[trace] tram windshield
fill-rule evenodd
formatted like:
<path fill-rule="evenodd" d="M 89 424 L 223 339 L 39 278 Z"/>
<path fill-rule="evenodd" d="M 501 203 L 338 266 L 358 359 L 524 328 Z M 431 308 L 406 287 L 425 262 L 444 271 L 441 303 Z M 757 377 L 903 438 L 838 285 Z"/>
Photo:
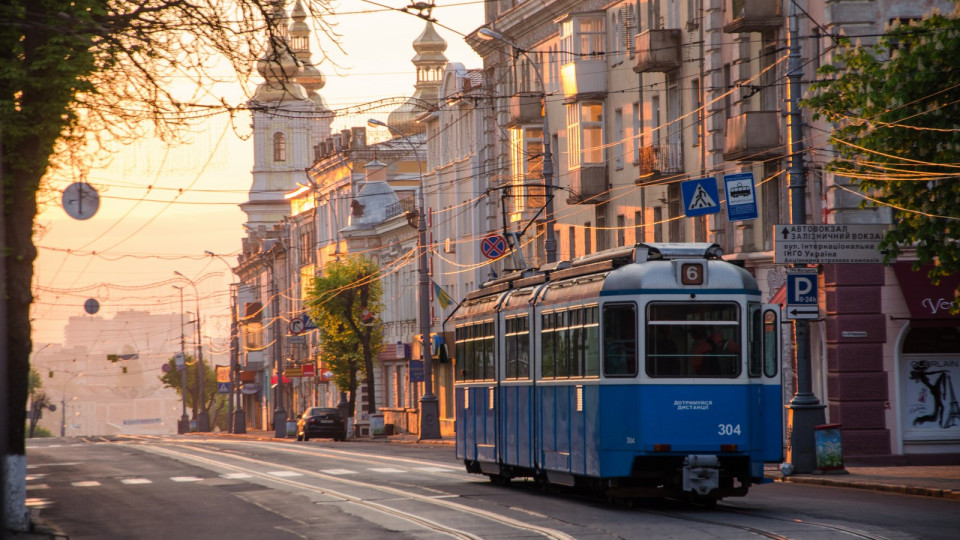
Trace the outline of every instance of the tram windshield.
<path fill-rule="evenodd" d="M 647 310 L 645 370 L 649 377 L 710 378 L 735 378 L 741 373 L 740 310 L 736 303 L 675 303 L 663 302 L 648 304 Z"/>

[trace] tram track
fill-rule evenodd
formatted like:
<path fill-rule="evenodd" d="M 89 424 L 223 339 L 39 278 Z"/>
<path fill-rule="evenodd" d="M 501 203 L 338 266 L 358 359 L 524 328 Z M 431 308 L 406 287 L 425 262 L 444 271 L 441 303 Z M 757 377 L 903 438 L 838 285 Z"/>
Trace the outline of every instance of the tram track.
<path fill-rule="evenodd" d="M 453 501 L 442 495 L 425 495 L 404 489 L 322 473 L 282 463 L 228 453 L 191 444 L 175 443 L 168 446 L 146 445 L 135 445 L 143 450 L 183 462 L 193 463 L 209 470 L 242 473 L 269 483 L 282 485 L 299 490 L 331 497 L 413 523 L 426 529 L 456 538 L 469 539 L 478 539 L 482 537 L 466 531 L 398 509 L 337 490 L 267 473 L 261 470 L 266 467 L 287 471 L 311 478 L 356 488 L 368 489 L 400 498 L 424 503 L 487 520 L 511 528 L 537 534 L 545 538 L 559 540 L 574 540 L 574 537 L 555 529 L 524 522 L 520 520 Z M 286 448 L 287 452 L 301 452 L 297 449 Z M 225 459 L 234 460 L 234 463 L 225 463 Z M 310 452 L 302 451 L 308 454 L 317 455 Z"/>
<path fill-rule="evenodd" d="M 755 526 L 741 524 L 715 519 L 700 517 L 685 513 L 648 509 L 639 509 L 643 513 L 676 519 L 682 521 L 694 522 L 735 529 L 773 540 L 793 540 L 796 536 L 803 537 L 808 537 L 816 532 L 809 530 L 799 531 L 790 536 Z M 839 533 L 863 540 L 891 540 L 886 537 L 851 527 L 841 525 L 798 519 L 783 518 L 759 514 L 751 512 L 719 506 L 712 511 L 747 516 L 753 519 L 775 521 L 793 524 L 801 527 Z"/>
<path fill-rule="evenodd" d="M 238 441 L 193 441 L 172 444 L 183 451 L 173 450 L 165 447 L 161 449 L 172 457 L 199 462 L 212 467 L 222 467 L 252 475 L 261 479 L 338 498 L 416 523 L 420 526 L 458 538 L 482 538 L 472 533 L 450 527 L 401 511 L 338 491 L 308 484 L 258 471 L 249 466 L 226 464 L 219 460 L 188 454 L 186 450 L 240 461 L 289 471 L 350 486 L 376 490 L 396 497 L 412 499 L 464 513 L 522 530 L 534 532 L 547 538 L 570 539 L 575 537 L 557 530 L 526 523 L 519 520 L 452 501 L 442 492 L 426 495 L 399 488 L 327 474 L 243 454 L 247 443 Z M 818 530 L 861 540 L 890 540 L 886 537 L 848 526 L 796 518 L 777 517 L 721 505 L 709 511 L 716 517 L 688 512 L 635 507 L 635 511 L 664 518 L 725 528 L 772 540 L 791 540 L 810 536 Z M 255 448 L 264 448 L 265 443 L 271 450 L 308 457 L 334 459 L 366 465 L 373 463 L 404 465 L 413 467 L 430 465 L 450 472 L 435 471 L 430 474 L 463 481 L 471 479 L 456 467 L 408 457 L 373 455 L 320 447 L 302 447 L 288 444 L 259 442 Z M 777 531 L 754 524 L 737 523 L 722 519 L 723 514 L 744 516 L 752 519 L 787 523 L 798 529 L 784 532 L 782 527 Z M 527 514 L 540 519 L 559 519 L 516 507 L 505 507 L 512 511 Z M 570 492 L 564 495 L 557 496 L 569 496 L 597 502 L 598 498 Z M 510 489 L 539 489 L 533 485 L 522 487 L 518 485 Z"/>

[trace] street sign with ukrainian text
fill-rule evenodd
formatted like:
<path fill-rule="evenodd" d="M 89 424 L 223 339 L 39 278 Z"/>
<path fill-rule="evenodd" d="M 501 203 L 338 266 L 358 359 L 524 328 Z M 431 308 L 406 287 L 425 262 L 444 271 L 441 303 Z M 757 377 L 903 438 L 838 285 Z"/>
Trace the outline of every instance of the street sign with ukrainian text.
<path fill-rule="evenodd" d="M 891 226 L 883 224 L 783 224 L 774 226 L 775 264 L 883 263 L 884 253 L 879 250 L 879 243 Z"/>

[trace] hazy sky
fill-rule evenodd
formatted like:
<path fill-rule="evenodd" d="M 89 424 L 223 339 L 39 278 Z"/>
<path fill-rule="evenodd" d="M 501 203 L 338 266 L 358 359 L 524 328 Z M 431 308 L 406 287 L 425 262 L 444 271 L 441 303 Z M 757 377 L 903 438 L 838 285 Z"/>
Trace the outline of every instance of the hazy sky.
<path fill-rule="evenodd" d="M 244 215 L 236 205 L 246 200 L 252 177 L 252 141 L 243 139 L 250 133 L 248 118 L 231 125 L 223 114 L 197 126 L 188 143 L 173 148 L 148 139 L 123 149 L 108 167 L 92 171 L 87 181 L 99 190 L 101 201 L 99 212 L 86 222 L 70 219 L 60 205 L 60 195 L 39 215 L 38 253 L 34 283 L 33 334 L 35 344 L 63 341 L 63 328 L 71 316 L 84 316 L 83 303 L 93 297 L 102 306 L 98 315 L 107 318 L 122 310 L 149 310 L 160 313 L 180 313 L 180 295 L 173 285 L 184 285 L 184 310 L 195 311 L 196 301 L 192 288 L 173 273 L 177 270 L 194 280 L 199 290 L 204 334 L 225 336 L 228 331 L 229 300 L 227 289 L 232 277 L 225 262 L 204 255 L 205 250 L 216 252 L 234 265 L 242 244 Z M 344 0 L 337 11 L 343 54 L 331 45 L 326 47 L 340 69 L 325 61 L 318 66 L 328 80 L 320 93 L 334 111 L 386 98 L 412 95 L 415 81 L 412 41 L 423 31 L 424 21 L 408 14 L 380 8 L 377 4 L 399 8 L 411 4 L 406 0 L 382 0 L 374 4 L 357 0 Z M 480 60 L 461 38 L 483 24 L 483 1 L 439 1 L 433 13 L 438 22 L 436 29 L 447 42 L 446 58 L 470 68 L 480 67 Z M 335 121 L 334 129 L 365 124 L 363 113 Z M 54 175 L 51 187 L 59 192 L 75 179 Z M 241 93 L 224 88 L 222 92 L 229 103 L 242 103 Z M 322 60 L 314 50 L 313 62 Z"/>

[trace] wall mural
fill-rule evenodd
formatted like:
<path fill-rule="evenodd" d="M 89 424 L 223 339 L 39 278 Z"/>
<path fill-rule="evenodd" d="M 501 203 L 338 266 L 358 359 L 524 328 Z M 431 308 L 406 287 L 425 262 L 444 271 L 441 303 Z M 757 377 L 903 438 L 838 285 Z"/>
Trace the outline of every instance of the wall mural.
<path fill-rule="evenodd" d="M 953 356 L 907 355 L 901 363 L 903 387 L 904 426 L 905 438 L 916 438 L 925 440 L 938 439 L 953 439 L 960 438 L 960 403 L 958 403 L 955 381 L 960 381 L 960 357 Z"/>

